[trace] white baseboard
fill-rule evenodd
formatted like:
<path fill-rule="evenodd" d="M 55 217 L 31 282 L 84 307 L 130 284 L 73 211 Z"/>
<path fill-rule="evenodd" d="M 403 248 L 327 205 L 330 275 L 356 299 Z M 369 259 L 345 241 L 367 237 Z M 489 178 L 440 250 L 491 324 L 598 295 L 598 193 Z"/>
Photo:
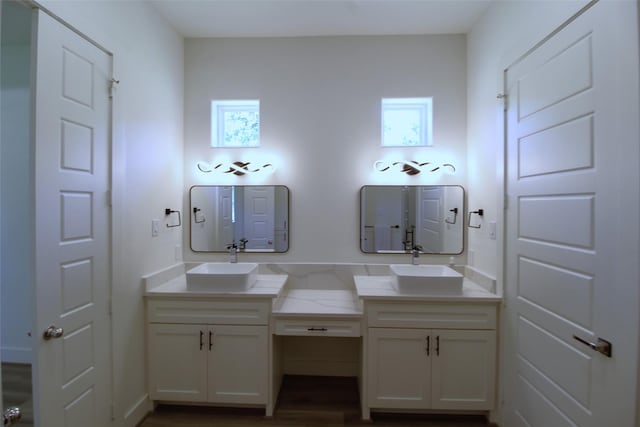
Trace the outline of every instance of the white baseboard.
<path fill-rule="evenodd" d="M 2 362 L 11 363 L 31 364 L 33 360 L 32 355 L 32 348 L 3 347 L 2 347 L 0 351 L 0 355 Z"/>
<path fill-rule="evenodd" d="M 151 400 L 149 398 L 148 394 L 145 393 L 130 409 L 125 412 L 124 417 L 124 427 L 135 427 L 141 423 L 141 422 L 148 413 L 152 411 L 153 407 Z"/>

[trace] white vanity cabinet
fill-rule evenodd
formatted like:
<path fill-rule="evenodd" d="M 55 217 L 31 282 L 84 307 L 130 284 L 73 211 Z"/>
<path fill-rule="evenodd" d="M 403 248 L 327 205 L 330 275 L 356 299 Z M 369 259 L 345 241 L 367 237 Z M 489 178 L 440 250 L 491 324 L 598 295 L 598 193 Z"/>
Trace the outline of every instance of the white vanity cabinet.
<path fill-rule="evenodd" d="M 423 302 L 368 302 L 365 307 L 367 326 L 366 349 L 367 406 L 372 409 L 456 410 L 492 410 L 494 406 L 496 361 L 496 304 L 478 304 Z"/>
<path fill-rule="evenodd" d="M 204 300 L 164 299 L 147 300 L 148 332 L 149 393 L 152 400 L 183 402 L 205 402 L 223 404 L 235 404 L 268 405 L 269 332 L 268 324 L 271 300 L 242 300 L 226 298 Z"/>

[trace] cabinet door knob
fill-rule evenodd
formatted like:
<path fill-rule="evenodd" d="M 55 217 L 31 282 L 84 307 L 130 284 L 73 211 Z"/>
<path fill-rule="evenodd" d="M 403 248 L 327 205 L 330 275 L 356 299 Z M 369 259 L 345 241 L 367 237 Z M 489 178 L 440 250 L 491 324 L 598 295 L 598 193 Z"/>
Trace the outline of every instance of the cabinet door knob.
<path fill-rule="evenodd" d="M 430 336 L 426 336 L 426 353 L 428 357 L 430 354 Z"/>

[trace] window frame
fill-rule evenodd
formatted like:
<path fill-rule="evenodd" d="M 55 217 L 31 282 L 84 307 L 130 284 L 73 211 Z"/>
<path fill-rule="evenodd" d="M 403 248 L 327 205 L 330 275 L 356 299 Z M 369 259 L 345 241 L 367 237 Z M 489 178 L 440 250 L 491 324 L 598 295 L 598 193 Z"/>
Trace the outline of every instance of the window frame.
<path fill-rule="evenodd" d="M 416 97 L 414 98 L 382 98 L 381 103 L 381 145 L 383 148 L 390 147 L 398 148 L 399 147 L 428 147 L 433 146 L 432 130 L 433 126 L 433 97 Z M 402 144 L 390 142 L 385 137 L 385 113 L 392 111 L 402 111 L 400 110 L 413 111 L 417 111 L 419 115 L 418 143 L 411 145 Z"/>
<path fill-rule="evenodd" d="M 213 148 L 255 148 L 260 147 L 260 135 L 261 131 L 260 120 L 260 99 L 249 99 L 247 100 L 211 100 L 211 137 L 210 146 Z M 248 112 L 257 113 L 258 117 L 258 133 L 256 141 L 250 145 L 226 145 L 224 136 L 225 134 L 225 126 L 224 115 L 228 112 Z"/>

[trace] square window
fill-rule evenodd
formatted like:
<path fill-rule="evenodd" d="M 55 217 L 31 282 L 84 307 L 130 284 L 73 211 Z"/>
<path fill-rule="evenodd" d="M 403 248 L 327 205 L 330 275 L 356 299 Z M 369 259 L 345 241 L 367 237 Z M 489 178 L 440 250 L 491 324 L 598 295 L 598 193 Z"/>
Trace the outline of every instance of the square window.
<path fill-rule="evenodd" d="M 432 145 L 432 98 L 382 98 L 381 110 L 382 147 L 401 147 L 428 146 Z"/>
<path fill-rule="evenodd" d="M 218 147 L 237 148 L 252 147 L 259 147 L 260 143 L 260 121 L 259 100 L 214 100 L 211 104 L 211 147 Z"/>

